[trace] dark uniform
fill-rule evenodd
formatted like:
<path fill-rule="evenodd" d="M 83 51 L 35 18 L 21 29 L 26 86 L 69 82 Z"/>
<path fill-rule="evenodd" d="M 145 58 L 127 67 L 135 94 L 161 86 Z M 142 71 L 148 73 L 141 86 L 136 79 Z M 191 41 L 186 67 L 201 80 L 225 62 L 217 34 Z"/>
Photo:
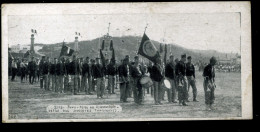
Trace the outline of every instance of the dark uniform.
<path fill-rule="evenodd" d="M 115 63 L 113 62 L 111 62 L 115 60 L 111 60 L 110 64 L 107 66 L 108 83 L 108 90 L 110 94 L 113 93 L 111 94 L 115 94 L 114 90 L 115 88 L 115 84 L 117 71 L 117 67 Z"/>
<path fill-rule="evenodd" d="M 30 61 L 28 64 L 29 78 L 29 83 L 32 84 L 34 83 L 36 76 L 36 69 L 37 71 L 36 66 L 36 62 L 34 61 Z"/>
<path fill-rule="evenodd" d="M 160 64 L 154 64 L 156 65 L 152 65 L 154 66 L 152 67 L 150 76 L 153 81 L 154 87 L 154 97 L 155 103 L 156 105 L 161 104 L 163 89 L 162 91 L 161 83 L 163 79 L 163 70 L 162 66 L 158 65 Z"/>
<path fill-rule="evenodd" d="M 174 102 L 175 104 L 176 100 L 176 96 L 177 92 L 176 87 L 176 80 L 175 69 L 175 65 L 172 63 L 168 63 L 165 68 L 165 77 L 167 77 L 171 84 L 171 88 L 169 93 L 168 91 L 168 101 L 170 102 Z"/>
<path fill-rule="evenodd" d="M 189 90 L 190 85 L 192 87 L 193 95 L 193 101 L 198 101 L 196 100 L 197 94 L 197 90 L 195 80 L 195 68 L 193 64 L 188 62 L 187 64 L 186 62 L 186 74 L 188 82 L 188 92 Z"/>
<path fill-rule="evenodd" d="M 133 67 L 132 65 L 131 71 L 131 75 L 133 79 L 133 88 L 132 86 L 133 92 L 134 102 L 140 104 L 142 103 L 143 99 L 143 91 L 142 87 L 140 83 L 140 80 L 143 74 L 142 75 L 141 69 L 141 65 L 134 65 Z"/>
<path fill-rule="evenodd" d="M 78 93 L 76 92 L 79 92 L 80 85 L 79 82 L 80 73 L 82 72 L 80 66 L 79 62 L 77 60 L 73 60 L 70 64 L 71 78 L 73 80 L 74 88 L 72 90 L 73 93 L 76 94 Z"/>
<path fill-rule="evenodd" d="M 26 75 L 25 71 L 26 73 L 26 65 L 24 63 L 24 59 L 20 64 L 21 77 L 21 81 L 22 83 L 25 77 L 25 73 Z"/>
<path fill-rule="evenodd" d="M 125 59 L 123 64 L 121 64 L 118 68 L 119 75 L 120 89 L 120 101 L 123 102 L 127 102 L 128 94 L 130 86 L 129 82 L 130 80 L 130 68 L 126 62 L 126 59 Z"/>
<path fill-rule="evenodd" d="M 204 85 L 203 83 L 205 95 L 205 104 L 210 106 L 214 103 L 215 97 L 214 92 L 216 87 L 215 82 L 215 69 L 213 65 L 209 64 L 204 68 L 203 76 L 204 78 Z"/>
<path fill-rule="evenodd" d="M 93 77 L 96 79 L 97 83 L 97 98 L 101 97 L 102 99 L 103 97 L 105 86 L 105 78 L 104 80 L 105 74 L 105 68 L 100 64 L 95 64 L 93 67 Z"/>
<path fill-rule="evenodd" d="M 186 65 L 183 61 L 179 61 L 176 66 L 176 70 L 175 71 L 177 78 L 178 94 L 179 103 L 185 105 L 186 105 L 186 101 L 188 96 L 187 85 L 186 69 Z"/>
<path fill-rule="evenodd" d="M 58 79 L 57 74 L 57 67 L 58 69 L 57 64 L 51 64 L 50 73 L 52 80 L 52 90 L 56 92 L 57 92 L 57 85 L 58 87 L 57 82 L 57 77 Z"/>
<path fill-rule="evenodd" d="M 57 89 L 60 93 L 64 93 L 64 81 L 66 73 L 66 69 L 65 62 L 64 61 L 60 61 L 57 65 L 56 71 L 57 77 Z"/>
<path fill-rule="evenodd" d="M 90 89 L 88 79 L 90 75 L 90 67 L 88 63 L 86 62 L 85 62 L 82 67 L 82 87 L 83 87 L 86 94 L 90 94 L 90 90 L 89 87 Z"/>

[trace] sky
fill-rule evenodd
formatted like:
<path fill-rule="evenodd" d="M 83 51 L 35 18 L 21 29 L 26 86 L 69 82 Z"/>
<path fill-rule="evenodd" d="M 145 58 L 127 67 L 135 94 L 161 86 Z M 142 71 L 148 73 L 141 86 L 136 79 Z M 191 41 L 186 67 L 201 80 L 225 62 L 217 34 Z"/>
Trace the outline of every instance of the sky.
<path fill-rule="evenodd" d="M 111 23 L 109 32 L 111 36 L 126 36 L 130 35 L 135 36 L 142 36 L 144 32 L 144 29 L 147 23 L 148 25 L 146 33 L 150 39 L 167 43 L 173 43 L 189 49 L 210 50 L 214 50 L 227 53 L 240 53 L 240 13 L 200 13 L 192 14 L 188 13 L 158 14 L 151 14 L 134 14 L 92 15 L 43 15 L 31 16 L 25 15 L 21 16 L 8 16 L 8 36 L 9 46 L 20 44 L 22 45 L 26 45 L 30 44 L 31 29 L 37 29 L 37 34 L 35 37 L 35 43 L 51 44 L 61 42 L 65 39 L 65 42 L 73 42 L 75 37 L 75 32 L 80 32 L 81 36 L 78 40 L 91 40 L 101 36 L 108 32 L 108 23 Z"/>

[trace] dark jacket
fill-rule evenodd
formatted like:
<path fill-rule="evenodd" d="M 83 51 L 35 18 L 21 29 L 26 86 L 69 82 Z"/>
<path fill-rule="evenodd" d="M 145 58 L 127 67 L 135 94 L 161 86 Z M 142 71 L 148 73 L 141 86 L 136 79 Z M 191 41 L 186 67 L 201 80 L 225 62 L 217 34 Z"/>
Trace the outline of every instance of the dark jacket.
<path fill-rule="evenodd" d="M 56 70 L 57 72 L 57 64 L 51 64 L 50 70 L 50 74 L 53 75 L 57 75 Z"/>
<path fill-rule="evenodd" d="M 42 67 L 41 65 L 42 69 L 42 74 L 45 75 L 49 74 L 50 70 L 51 64 L 47 62 L 42 62 Z"/>
<path fill-rule="evenodd" d="M 195 79 L 195 68 L 193 64 L 191 63 L 186 63 L 186 76 L 193 76 Z"/>
<path fill-rule="evenodd" d="M 208 79 L 211 79 L 209 80 L 213 79 L 214 81 L 215 75 L 215 70 L 214 66 L 213 66 L 210 64 L 209 64 L 204 68 L 203 75 L 204 77 L 208 77 Z"/>
<path fill-rule="evenodd" d="M 66 68 L 65 63 L 62 62 L 57 64 L 56 73 L 58 75 L 66 75 Z"/>
<path fill-rule="evenodd" d="M 36 62 L 32 61 L 28 63 L 28 70 L 32 73 L 36 72 L 36 67 L 37 69 L 36 64 Z"/>
<path fill-rule="evenodd" d="M 141 65 L 137 65 L 139 66 L 132 66 L 131 71 L 131 76 L 134 78 L 141 78 L 142 74 L 142 70 Z"/>
<path fill-rule="evenodd" d="M 164 70 L 158 65 L 154 65 L 151 70 L 150 76 L 152 80 L 156 81 L 157 82 L 161 82 L 163 78 L 162 70 Z"/>
<path fill-rule="evenodd" d="M 89 75 L 90 71 L 90 67 L 88 63 L 84 63 L 82 67 L 82 75 L 84 76 Z"/>
<path fill-rule="evenodd" d="M 93 77 L 96 78 L 100 78 L 104 77 L 105 70 L 103 66 L 101 64 L 97 64 L 93 66 Z"/>
<path fill-rule="evenodd" d="M 70 74 L 73 75 L 80 75 L 82 73 L 82 69 L 78 61 L 73 61 L 71 62 L 69 68 L 70 66 Z"/>
<path fill-rule="evenodd" d="M 106 74 L 107 72 L 107 75 L 115 76 L 117 74 L 117 70 L 118 70 L 116 65 L 115 64 L 111 64 L 111 62 L 107 67 L 106 72 L 107 70 Z"/>
<path fill-rule="evenodd" d="M 171 63 L 168 63 L 165 68 L 165 76 L 171 79 L 175 79 L 175 65 Z"/>
<path fill-rule="evenodd" d="M 179 61 L 176 66 L 175 73 L 177 76 L 182 75 L 182 76 L 186 76 L 186 64 L 184 62 L 180 61 Z"/>
<path fill-rule="evenodd" d="M 130 73 L 130 67 L 127 65 L 122 65 L 124 64 L 120 65 L 118 69 L 119 75 L 119 77 L 129 77 Z"/>

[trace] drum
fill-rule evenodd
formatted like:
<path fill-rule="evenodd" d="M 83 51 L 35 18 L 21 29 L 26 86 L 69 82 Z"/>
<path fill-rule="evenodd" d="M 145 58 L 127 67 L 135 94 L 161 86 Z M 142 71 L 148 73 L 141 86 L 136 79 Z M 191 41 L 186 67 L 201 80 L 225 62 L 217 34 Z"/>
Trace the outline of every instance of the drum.
<path fill-rule="evenodd" d="M 153 84 L 153 82 L 150 77 L 145 76 L 140 79 L 140 84 L 141 84 L 143 88 L 148 88 L 152 86 Z"/>
<path fill-rule="evenodd" d="M 161 83 L 162 88 L 166 89 L 170 89 L 171 88 L 171 84 L 169 80 L 167 79 L 163 79 L 162 84 Z"/>

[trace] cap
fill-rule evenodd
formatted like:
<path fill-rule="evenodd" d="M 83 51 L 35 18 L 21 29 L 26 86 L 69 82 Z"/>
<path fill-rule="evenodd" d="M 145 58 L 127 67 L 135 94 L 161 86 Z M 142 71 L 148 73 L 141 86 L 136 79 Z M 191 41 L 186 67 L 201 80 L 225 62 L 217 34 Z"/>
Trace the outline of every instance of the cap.
<path fill-rule="evenodd" d="M 182 54 L 181 57 L 182 58 L 186 58 L 186 54 Z"/>
<path fill-rule="evenodd" d="M 190 56 L 188 56 L 187 59 L 192 59 L 192 57 Z"/>
<path fill-rule="evenodd" d="M 213 56 L 212 58 L 211 56 L 210 62 L 212 62 L 216 63 L 217 61 L 217 59 Z"/>

